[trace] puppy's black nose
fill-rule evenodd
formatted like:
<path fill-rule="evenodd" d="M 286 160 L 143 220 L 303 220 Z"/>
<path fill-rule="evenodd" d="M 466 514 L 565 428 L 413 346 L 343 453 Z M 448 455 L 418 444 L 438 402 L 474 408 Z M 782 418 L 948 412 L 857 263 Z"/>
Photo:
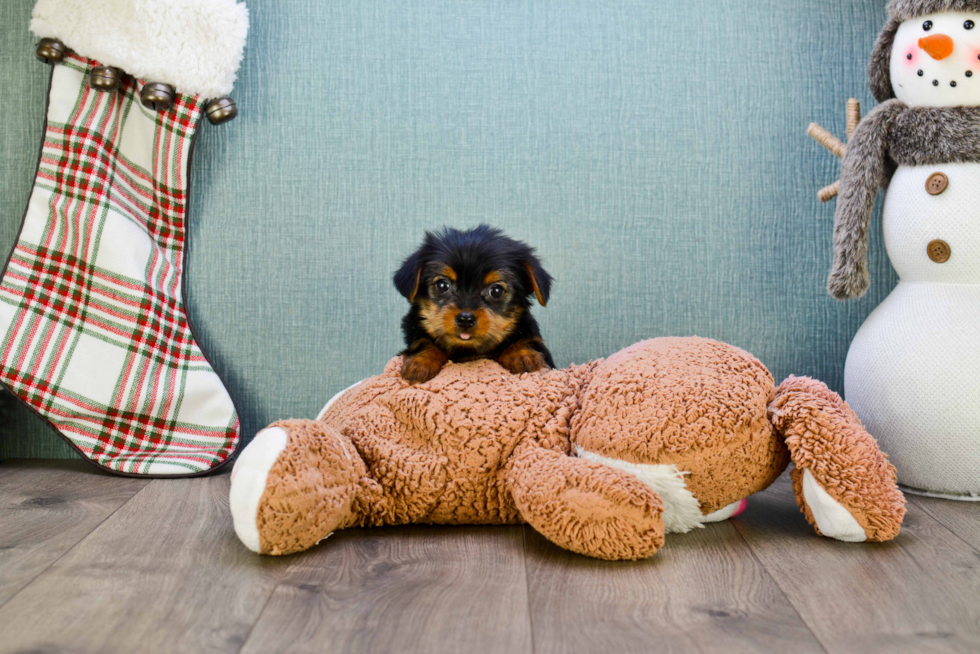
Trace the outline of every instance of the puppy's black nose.
<path fill-rule="evenodd" d="M 470 312 L 465 311 L 457 314 L 455 321 L 460 328 L 465 330 L 471 328 L 476 324 L 477 320 L 474 314 Z"/>

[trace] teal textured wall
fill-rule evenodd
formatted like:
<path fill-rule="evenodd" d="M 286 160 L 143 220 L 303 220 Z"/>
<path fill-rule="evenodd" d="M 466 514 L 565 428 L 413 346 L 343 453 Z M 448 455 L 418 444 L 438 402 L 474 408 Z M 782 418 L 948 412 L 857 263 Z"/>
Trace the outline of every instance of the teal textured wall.
<path fill-rule="evenodd" d="M 427 228 L 488 222 L 536 246 L 557 282 L 549 308 L 535 311 L 559 366 L 599 357 L 647 336 L 696 334 L 725 340 L 756 353 L 779 380 L 790 373 L 816 376 L 840 391 L 846 348 L 863 319 L 896 283 L 876 227 L 871 244 L 872 291 L 860 302 L 837 304 L 823 291 L 830 260 L 833 205 L 820 205 L 815 191 L 836 178 L 838 162 L 803 134 L 812 119 L 841 134 L 845 99 L 853 94 L 872 107 L 864 72 L 868 54 L 884 18 L 885 0 L 704 0 L 694 3 L 611 0 L 415 0 L 249 2 L 253 26 L 235 93 L 241 116 L 227 126 L 202 126 L 192 173 L 188 302 L 198 333 L 243 411 L 246 436 L 281 416 L 312 417 L 334 392 L 379 370 L 400 347 L 399 320 L 407 305 L 391 286 L 390 274 Z M 28 197 L 42 124 L 47 68 L 34 61 L 28 23 L 32 0 L 4 0 L 0 10 L 0 249 L 11 247 Z M 0 456 L 73 456 L 57 437 L 4 393 L 0 407 Z"/>

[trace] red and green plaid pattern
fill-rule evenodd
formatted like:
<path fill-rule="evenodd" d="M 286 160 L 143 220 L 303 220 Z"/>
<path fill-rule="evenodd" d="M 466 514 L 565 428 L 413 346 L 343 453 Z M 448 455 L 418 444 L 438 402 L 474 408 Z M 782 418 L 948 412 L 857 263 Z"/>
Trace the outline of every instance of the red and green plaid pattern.
<path fill-rule="evenodd" d="M 188 171 L 191 145 L 204 105 L 197 96 L 180 96 L 166 113 L 143 108 L 138 97 L 142 82 L 127 78 L 118 93 L 102 93 L 88 88 L 87 72 L 98 63 L 72 54 L 53 70 L 42 156 L 22 230 L 0 285 L 0 380 L 49 422 L 89 459 L 116 472 L 180 476 L 207 471 L 232 456 L 239 441 L 239 421 L 232 400 L 194 338 L 185 315 L 182 294 Z"/>

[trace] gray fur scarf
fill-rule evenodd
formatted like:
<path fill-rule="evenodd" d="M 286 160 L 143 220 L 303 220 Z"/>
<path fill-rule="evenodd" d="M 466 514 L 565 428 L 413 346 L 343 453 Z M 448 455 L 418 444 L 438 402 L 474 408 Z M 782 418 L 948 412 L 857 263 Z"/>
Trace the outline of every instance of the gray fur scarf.
<path fill-rule="evenodd" d="M 828 290 L 833 297 L 840 300 L 862 297 L 866 292 L 870 283 L 867 265 L 868 232 L 873 208 L 879 188 L 885 188 L 896 165 L 910 166 L 962 162 L 980 162 L 980 107 L 936 108 L 909 107 L 894 99 L 880 104 L 862 120 L 849 142 L 842 164 L 833 238 L 834 260 L 828 283 Z"/>

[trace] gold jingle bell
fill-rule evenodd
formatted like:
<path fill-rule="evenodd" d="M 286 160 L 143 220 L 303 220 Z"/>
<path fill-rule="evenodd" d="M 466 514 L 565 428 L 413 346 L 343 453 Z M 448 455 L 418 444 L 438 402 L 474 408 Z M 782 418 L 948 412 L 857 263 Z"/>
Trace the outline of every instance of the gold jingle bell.
<path fill-rule="evenodd" d="M 167 84 L 154 82 L 145 84 L 140 93 L 140 97 L 142 105 L 147 108 L 154 111 L 165 111 L 171 107 L 175 99 L 175 91 L 173 87 Z"/>
<path fill-rule="evenodd" d="M 101 91 L 113 91 L 119 88 L 122 78 L 122 71 L 118 68 L 107 66 L 97 66 L 92 69 L 89 76 L 89 86 L 94 89 Z"/>
<path fill-rule="evenodd" d="M 42 38 L 37 44 L 35 52 L 37 59 L 46 64 L 56 64 L 62 61 L 65 57 L 68 51 L 67 46 L 62 42 L 56 39 L 50 38 Z"/>
<path fill-rule="evenodd" d="M 215 99 L 207 103 L 205 110 L 209 122 L 214 125 L 219 125 L 231 121 L 236 117 L 238 113 L 236 104 L 232 98 L 226 96 Z"/>

